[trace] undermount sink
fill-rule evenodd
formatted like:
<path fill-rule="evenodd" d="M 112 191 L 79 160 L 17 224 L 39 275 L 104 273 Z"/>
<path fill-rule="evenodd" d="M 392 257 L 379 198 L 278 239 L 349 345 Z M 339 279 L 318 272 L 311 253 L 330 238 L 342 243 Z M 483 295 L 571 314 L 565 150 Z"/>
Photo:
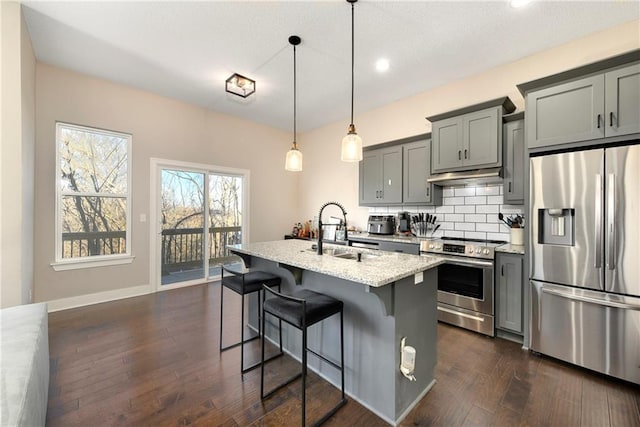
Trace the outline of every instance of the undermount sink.
<path fill-rule="evenodd" d="M 358 259 L 358 252 L 356 252 L 340 248 L 323 248 L 323 255 L 327 255 L 343 259 Z M 373 258 L 381 255 L 378 254 L 368 253 L 361 253 L 361 259 L 363 260 L 369 258 Z M 312 252 L 317 252 L 317 249 L 311 248 L 306 250 Z"/>

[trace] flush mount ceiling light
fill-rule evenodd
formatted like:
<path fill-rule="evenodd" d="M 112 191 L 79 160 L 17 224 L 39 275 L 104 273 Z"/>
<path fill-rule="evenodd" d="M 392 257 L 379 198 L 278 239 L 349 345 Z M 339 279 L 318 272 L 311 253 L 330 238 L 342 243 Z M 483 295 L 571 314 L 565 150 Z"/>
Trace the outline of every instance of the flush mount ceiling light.
<path fill-rule="evenodd" d="M 381 58 L 376 61 L 375 66 L 377 71 L 381 73 L 388 71 L 390 64 L 388 59 L 384 58 Z"/>
<path fill-rule="evenodd" d="M 293 47 L 293 92 L 294 96 L 293 109 L 293 141 L 292 148 L 286 153 L 285 170 L 297 172 L 302 170 L 302 160 L 303 156 L 301 152 L 297 147 L 296 136 L 297 138 L 296 117 L 297 119 L 296 112 L 296 46 L 301 43 L 300 37 L 294 35 L 289 37 L 288 41 Z"/>
<path fill-rule="evenodd" d="M 247 77 L 241 75 L 237 73 L 235 73 L 226 80 L 225 90 L 229 93 L 245 98 L 249 97 L 251 94 L 255 93 L 255 81 Z"/>
<path fill-rule="evenodd" d="M 347 162 L 357 162 L 362 160 L 363 156 L 362 144 L 362 139 L 356 132 L 355 126 L 353 122 L 354 98 L 354 4 L 358 0 L 345 0 L 351 4 L 351 15 L 352 31 L 351 37 L 352 41 L 351 70 L 351 121 L 348 130 L 348 134 L 342 139 L 341 160 Z"/>

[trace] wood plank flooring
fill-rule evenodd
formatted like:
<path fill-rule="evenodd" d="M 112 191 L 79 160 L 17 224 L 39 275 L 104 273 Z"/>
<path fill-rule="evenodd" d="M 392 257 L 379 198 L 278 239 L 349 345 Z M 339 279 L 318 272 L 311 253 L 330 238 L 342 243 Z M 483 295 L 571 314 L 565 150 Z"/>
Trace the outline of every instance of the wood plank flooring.
<path fill-rule="evenodd" d="M 300 380 L 268 399 L 261 402 L 259 369 L 242 376 L 239 372 L 239 347 L 219 353 L 219 283 L 213 283 L 49 314 L 49 332 L 51 373 L 47 419 L 47 426 L 185 426 L 300 426 Z M 402 426 L 640 426 L 640 387 L 616 380 L 524 351 L 516 343 L 486 337 L 440 323 L 438 327 L 438 361 L 435 386 L 403 422 Z M 314 420 L 338 399 L 339 390 L 311 373 L 307 422 Z M 386 426 L 385 422 L 350 398 L 348 404 L 327 422 L 327 426 Z M 239 325 L 239 298 L 225 293 L 225 345 L 237 338 Z M 268 366 L 267 387 L 299 368 L 289 357 L 282 357 Z M 258 354 L 257 339 L 246 351 L 247 363 L 252 363 L 251 354 Z"/>

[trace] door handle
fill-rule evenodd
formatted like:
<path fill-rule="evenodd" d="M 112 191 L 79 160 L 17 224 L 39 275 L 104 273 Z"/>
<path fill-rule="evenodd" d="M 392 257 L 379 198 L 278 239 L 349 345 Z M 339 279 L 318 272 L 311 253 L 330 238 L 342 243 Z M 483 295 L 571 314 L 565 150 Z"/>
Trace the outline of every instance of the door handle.
<path fill-rule="evenodd" d="M 501 268 L 501 276 L 504 276 L 504 265 L 502 265 Z"/>
<path fill-rule="evenodd" d="M 601 120 L 601 114 L 598 114 L 597 117 L 597 128 L 600 129 L 601 125 L 600 126 Z"/>
<path fill-rule="evenodd" d="M 608 307 L 625 309 L 632 310 L 640 310 L 640 305 L 631 304 L 623 302 L 620 302 L 603 299 L 593 298 L 588 296 L 569 293 L 554 289 L 543 287 L 541 292 L 572 300 L 600 305 Z"/>
<path fill-rule="evenodd" d="M 602 244 L 602 237 L 601 233 L 602 225 L 602 177 L 600 174 L 596 174 L 595 181 L 595 228 L 594 232 L 595 236 L 595 253 L 594 268 L 601 268 Z"/>
<path fill-rule="evenodd" d="M 607 241 L 607 266 L 610 270 L 614 270 L 616 261 L 615 250 L 616 231 L 615 226 L 616 222 L 615 219 L 615 193 L 616 189 L 615 182 L 615 174 L 609 174 L 608 177 L 607 202 L 607 220 L 608 224 Z"/>

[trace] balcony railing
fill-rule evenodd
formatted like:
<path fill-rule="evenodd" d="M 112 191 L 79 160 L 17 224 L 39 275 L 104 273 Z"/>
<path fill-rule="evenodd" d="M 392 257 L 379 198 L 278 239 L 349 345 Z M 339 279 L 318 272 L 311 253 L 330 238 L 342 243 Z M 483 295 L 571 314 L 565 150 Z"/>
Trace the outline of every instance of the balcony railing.
<path fill-rule="evenodd" d="M 202 267 L 204 254 L 203 237 L 203 228 L 183 228 L 162 230 L 162 274 Z M 62 244 L 63 258 L 81 257 L 124 253 L 126 249 L 126 231 L 111 231 L 109 232 L 78 232 L 62 234 Z M 228 250 L 228 246 L 241 243 L 242 239 L 241 226 L 231 227 L 209 227 L 209 264 L 213 265 L 225 262 L 232 257 Z"/>

